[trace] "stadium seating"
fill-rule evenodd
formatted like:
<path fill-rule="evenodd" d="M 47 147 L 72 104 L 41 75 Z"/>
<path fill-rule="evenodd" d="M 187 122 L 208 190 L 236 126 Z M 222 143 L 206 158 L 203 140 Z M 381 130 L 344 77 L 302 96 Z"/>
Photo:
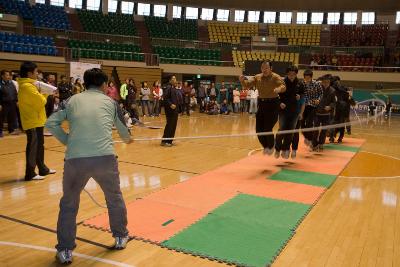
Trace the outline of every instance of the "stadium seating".
<path fill-rule="evenodd" d="M 21 17 L 26 20 L 33 20 L 33 27 L 38 27 L 51 28 L 65 30 L 69 30 L 71 27 L 68 18 L 67 14 L 63 7 L 58 7 L 50 5 L 40 4 L 36 4 L 31 6 L 23 1 L 9 0 L 0 0 L 0 5 L 5 12 L 6 13 L 22 16 Z"/>
<path fill-rule="evenodd" d="M 77 40 L 69 40 L 68 45 L 72 50 L 72 58 L 86 58 L 101 59 L 110 60 L 133 61 L 143 61 L 144 59 L 143 54 L 138 54 L 141 52 L 140 47 L 132 44 L 115 43 L 101 42 L 96 42 Z"/>
<path fill-rule="evenodd" d="M 349 66 L 372 67 L 378 65 L 379 57 L 369 56 L 362 56 L 364 57 L 359 56 L 346 54 L 344 55 L 331 55 L 321 54 L 317 54 L 313 56 L 314 61 L 319 62 L 324 57 L 326 61 L 326 65 L 332 65 L 332 57 L 336 57 L 337 61 L 338 62 L 334 65 L 341 66 L 343 67 L 341 69 L 345 70 L 350 69 L 348 68 L 343 68 L 344 65 L 345 66 Z M 372 71 L 372 69 L 370 68 L 358 68 L 365 71 Z M 350 68 L 352 70 L 357 70 L 354 68 Z M 318 68 L 324 68 L 322 67 L 315 67 Z"/>
<path fill-rule="evenodd" d="M 364 25 L 360 28 L 358 28 L 354 25 L 335 25 L 331 26 L 331 45 L 336 46 L 383 46 L 386 40 L 388 31 L 388 25 L 384 24 L 385 25 Z"/>
<path fill-rule="evenodd" d="M 240 37 L 250 37 L 258 34 L 258 24 L 254 23 L 239 23 L 221 22 L 209 21 L 208 26 L 209 38 L 211 42 L 218 42 L 225 43 L 240 44 Z"/>
<path fill-rule="evenodd" d="M 46 55 L 53 56 L 57 55 L 57 49 L 55 48 L 53 39 L 49 37 L 34 36 L 26 35 L 19 35 L 10 33 L 0 32 L 0 51 L 8 52 L 13 53 L 34 54 L 39 55 Z"/>
<path fill-rule="evenodd" d="M 78 16 L 80 21 L 84 29 L 84 31 L 89 32 L 109 34 L 126 35 L 131 36 L 135 36 L 136 32 L 132 15 L 124 14 L 109 13 L 108 15 L 104 15 L 103 13 L 95 11 L 88 11 L 78 10 Z"/>
<path fill-rule="evenodd" d="M 198 29 L 196 20 L 188 19 L 174 19 L 171 21 L 169 21 L 165 18 L 157 17 L 151 17 L 145 16 L 145 23 L 149 31 L 150 37 L 159 38 L 181 39 L 184 40 L 198 40 Z"/>
<path fill-rule="evenodd" d="M 299 61 L 299 54 L 297 53 L 272 52 L 256 51 L 243 51 L 233 50 L 232 53 L 234 64 L 237 67 L 243 68 L 244 66 L 244 61 L 249 60 L 256 60 L 261 61 L 269 59 L 269 60 L 283 62 L 291 62 L 295 65 L 298 65 Z"/>
<path fill-rule="evenodd" d="M 275 24 L 270 24 L 268 27 L 269 35 L 279 38 L 284 38 L 288 39 L 288 45 L 304 45 L 302 46 L 319 45 L 320 43 L 320 39 L 321 25 L 297 25 Z"/>
<path fill-rule="evenodd" d="M 160 54 L 160 62 L 162 63 L 179 64 L 200 65 L 204 65 L 221 66 L 221 54 L 220 50 L 198 49 L 187 48 L 171 47 L 164 47 L 158 46 L 153 48 L 154 53 Z"/>

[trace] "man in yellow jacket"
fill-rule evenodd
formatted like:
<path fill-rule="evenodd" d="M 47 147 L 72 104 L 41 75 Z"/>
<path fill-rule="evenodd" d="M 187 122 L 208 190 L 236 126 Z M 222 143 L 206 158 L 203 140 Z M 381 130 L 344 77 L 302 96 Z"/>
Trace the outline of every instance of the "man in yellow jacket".
<path fill-rule="evenodd" d="M 55 173 L 56 171 L 48 168 L 44 162 L 44 138 L 43 131 L 46 120 L 45 106 L 46 102 L 46 97 L 38 91 L 37 87 L 33 84 L 36 82 L 38 73 L 36 64 L 32 62 L 23 62 L 20 68 L 20 78 L 18 80 L 19 87 L 18 98 L 22 127 L 27 135 L 26 158 L 26 166 L 25 179 L 26 181 L 35 180 L 43 180 L 46 175 Z M 35 171 L 36 165 L 39 170 L 38 176 Z"/>

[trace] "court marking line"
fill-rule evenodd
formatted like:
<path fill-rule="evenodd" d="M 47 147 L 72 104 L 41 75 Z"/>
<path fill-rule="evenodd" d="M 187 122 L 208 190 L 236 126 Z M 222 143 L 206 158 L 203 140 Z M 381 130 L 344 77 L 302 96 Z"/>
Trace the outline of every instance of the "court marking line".
<path fill-rule="evenodd" d="M 115 266 L 124 267 L 134 267 L 136 266 L 132 265 L 112 260 L 105 259 L 80 253 L 73 252 L 73 256 L 93 261 L 104 263 Z M 0 245 L 5 246 L 10 246 L 14 247 L 32 249 L 42 251 L 52 252 L 56 252 L 57 250 L 53 248 L 51 248 L 40 246 L 26 244 L 13 242 L 1 241 L 0 240 Z"/>
<path fill-rule="evenodd" d="M 371 177 L 367 176 L 338 176 L 339 178 L 352 179 L 379 179 L 377 180 L 382 179 L 396 179 L 400 178 L 400 176 L 369 176 Z"/>
<path fill-rule="evenodd" d="M 0 156 L 5 156 L 17 154 L 23 153 L 27 152 L 25 150 L 23 151 L 14 152 L 4 153 L 0 154 Z M 60 145 L 59 145 L 52 147 L 48 148 L 44 148 L 47 149 L 51 151 L 50 149 L 56 148 L 59 147 L 63 147 Z"/>
<path fill-rule="evenodd" d="M 339 178 L 352 179 L 378 179 L 376 180 L 383 179 L 396 179 L 400 178 L 399 174 L 394 176 L 339 176 Z M 400 161 L 400 158 L 399 158 L 392 156 L 379 153 L 372 152 L 366 151 L 359 151 L 359 153 L 365 153 L 369 154 L 376 155 L 383 157 L 389 158 Z"/>
<path fill-rule="evenodd" d="M 254 149 L 250 151 L 249 151 L 247 156 L 251 156 L 254 152 L 263 150 L 263 148 L 256 148 L 258 149 Z"/>
<path fill-rule="evenodd" d="M 383 157 L 385 157 L 400 161 L 400 158 L 384 154 L 380 153 L 373 152 L 362 150 L 363 151 L 359 151 L 359 152 L 371 154 L 376 155 Z"/>
<path fill-rule="evenodd" d="M 25 225 L 41 230 L 53 233 L 57 233 L 57 231 L 53 229 L 42 226 L 28 222 L 18 219 L 1 214 L 0 213 L 0 218 L 17 223 L 19 223 Z M 99 243 L 83 238 L 77 236 L 76 239 L 82 242 L 107 249 L 111 249 L 112 247 Z"/>
<path fill-rule="evenodd" d="M 128 164 L 143 166 L 148 167 L 160 169 L 173 171 L 178 172 L 193 174 L 197 174 L 196 175 L 200 174 L 200 173 L 189 171 L 174 169 L 163 167 L 151 165 L 139 163 L 132 162 L 126 161 L 118 160 L 118 162 Z M 46 150 L 54 152 L 62 153 L 66 153 L 59 151 L 50 149 L 46 149 Z"/>

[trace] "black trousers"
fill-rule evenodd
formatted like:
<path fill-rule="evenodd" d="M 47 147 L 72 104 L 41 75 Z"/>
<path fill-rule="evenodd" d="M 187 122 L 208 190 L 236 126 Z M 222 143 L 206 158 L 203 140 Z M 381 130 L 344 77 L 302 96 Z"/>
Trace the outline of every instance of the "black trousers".
<path fill-rule="evenodd" d="M 293 134 L 293 136 L 291 144 L 292 150 L 296 150 L 296 151 L 298 150 L 299 140 L 299 136 L 300 136 L 299 132 L 297 132 Z M 302 121 L 298 119 L 296 124 L 295 129 L 300 129 L 302 122 Z"/>
<path fill-rule="evenodd" d="M 306 106 L 303 114 L 303 118 L 301 127 L 302 129 L 315 127 L 314 126 L 314 120 L 315 116 L 316 108 L 311 106 Z M 311 131 L 306 131 L 308 132 L 303 132 L 303 134 L 304 138 L 310 141 L 312 141 L 313 137 L 313 132 Z"/>
<path fill-rule="evenodd" d="M 298 116 L 297 112 L 280 111 L 279 116 L 279 131 L 289 130 L 293 130 L 296 126 L 296 124 L 298 120 Z M 292 142 L 293 136 L 293 134 L 281 134 L 278 132 L 276 136 L 275 149 L 278 151 L 285 150 L 289 150 Z"/>
<path fill-rule="evenodd" d="M 16 126 L 17 120 L 17 107 L 16 102 L 4 102 L 2 105 L 2 109 L 0 112 L 0 132 L 4 131 L 3 130 L 3 125 L 5 120 L 7 120 L 8 126 L 8 132 L 10 133 L 14 132 L 15 129 L 17 129 L 17 124 Z"/>
<path fill-rule="evenodd" d="M 205 108 L 205 102 L 204 104 L 205 98 L 206 97 L 198 97 L 197 100 L 197 102 L 199 106 L 199 110 L 201 113 L 204 112 Z"/>
<path fill-rule="evenodd" d="M 313 137 L 312 142 L 313 146 L 322 145 L 325 143 L 326 136 L 327 130 L 325 129 L 320 129 L 322 130 L 317 130 L 313 132 Z M 329 125 L 331 120 L 331 119 L 330 115 L 318 115 L 318 113 L 315 117 L 314 122 L 315 127 L 324 126 Z"/>
<path fill-rule="evenodd" d="M 340 124 L 346 122 L 346 113 L 341 110 L 337 109 L 335 113 L 334 120 L 334 124 Z M 345 127 L 339 127 L 341 128 L 336 128 L 331 130 L 330 139 L 330 141 L 334 141 L 338 132 L 339 132 L 339 140 L 342 140 L 344 136 L 345 131 Z"/>
<path fill-rule="evenodd" d="M 179 107 L 176 107 L 176 109 L 171 109 L 170 107 L 166 106 L 165 107 L 165 111 L 167 123 L 164 130 L 163 138 L 174 138 L 177 125 L 178 117 L 178 113 L 177 108 Z M 170 140 L 164 140 L 161 142 L 165 143 L 169 143 L 172 144 L 173 140 L 172 139 Z"/>
<path fill-rule="evenodd" d="M 278 118 L 279 108 L 279 103 L 278 98 L 274 99 L 266 99 L 268 100 L 261 99 L 258 102 L 258 110 L 256 116 L 256 133 L 265 132 L 270 132 L 273 128 L 277 122 Z M 264 148 L 268 148 L 272 149 L 274 147 L 275 141 L 274 135 L 265 135 L 263 136 L 258 136 L 259 141 Z"/>
<path fill-rule="evenodd" d="M 45 165 L 44 160 L 44 142 L 43 127 L 40 127 L 26 130 L 27 139 L 26 154 L 26 167 L 25 180 L 29 181 L 36 175 L 35 171 L 36 165 L 39 170 L 39 175 L 47 175 L 49 172 L 49 168 Z"/>

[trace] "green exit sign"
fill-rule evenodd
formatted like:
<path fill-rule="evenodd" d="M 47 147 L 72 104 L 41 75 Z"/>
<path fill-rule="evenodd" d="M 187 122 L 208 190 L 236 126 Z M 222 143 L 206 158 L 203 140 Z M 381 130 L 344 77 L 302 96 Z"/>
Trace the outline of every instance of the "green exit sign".
<path fill-rule="evenodd" d="M 197 79 L 200 79 L 201 77 L 201 75 L 199 73 L 197 76 Z"/>
<path fill-rule="evenodd" d="M 3 14 L 1 12 L 0 15 L 0 19 L 3 18 Z"/>

